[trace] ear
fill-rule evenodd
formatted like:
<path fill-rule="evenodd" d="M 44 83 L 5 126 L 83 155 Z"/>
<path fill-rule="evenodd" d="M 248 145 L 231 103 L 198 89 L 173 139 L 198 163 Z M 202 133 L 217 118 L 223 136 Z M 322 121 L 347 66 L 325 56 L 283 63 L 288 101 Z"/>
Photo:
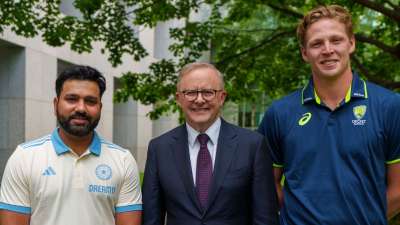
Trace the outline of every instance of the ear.
<path fill-rule="evenodd" d="M 57 116 L 57 109 L 58 101 L 58 97 L 54 97 L 53 101 L 53 105 L 54 115 Z"/>
<path fill-rule="evenodd" d="M 305 48 L 302 46 L 301 45 L 300 49 L 302 57 L 305 62 L 309 62 L 307 54 L 306 48 Z"/>
<path fill-rule="evenodd" d="M 221 92 L 219 97 L 220 103 L 221 107 L 224 103 L 227 96 L 227 92 L 224 90 L 222 91 Z"/>
<path fill-rule="evenodd" d="M 176 92 L 175 95 L 175 99 L 178 106 L 181 107 L 181 97 L 179 92 Z"/>
<path fill-rule="evenodd" d="M 355 50 L 355 46 L 356 40 L 354 36 L 354 35 L 349 39 L 350 45 L 350 49 L 349 50 L 350 54 L 354 52 Z"/>

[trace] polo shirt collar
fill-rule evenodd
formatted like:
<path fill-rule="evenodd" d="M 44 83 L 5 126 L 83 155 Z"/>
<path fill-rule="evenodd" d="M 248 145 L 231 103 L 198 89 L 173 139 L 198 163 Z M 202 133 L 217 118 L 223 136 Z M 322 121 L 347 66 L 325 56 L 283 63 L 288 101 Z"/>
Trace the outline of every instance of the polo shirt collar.
<path fill-rule="evenodd" d="M 347 91 L 344 102 L 346 103 L 350 101 L 352 97 L 353 98 L 368 98 L 368 94 L 367 89 L 366 82 L 360 78 L 356 72 L 353 72 L 353 77 L 351 86 L 349 90 Z M 314 102 L 318 104 L 321 104 L 321 100 L 317 94 L 315 90 L 312 77 L 311 77 L 307 85 L 303 88 L 302 93 L 302 104 L 305 104 L 310 102 Z"/>
<path fill-rule="evenodd" d="M 71 149 L 64 143 L 60 137 L 58 132 L 59 128 L 56 128 L 52 133 L 51 138 L 55 151 L 57 154 L 58 155 L 71 151 Z M 94 131 L 93 139 L 91 143 L 88 147 L 91 153 L 97 156 L 99 156 L 101 152 L 101 141 L 97 133 Z"/>

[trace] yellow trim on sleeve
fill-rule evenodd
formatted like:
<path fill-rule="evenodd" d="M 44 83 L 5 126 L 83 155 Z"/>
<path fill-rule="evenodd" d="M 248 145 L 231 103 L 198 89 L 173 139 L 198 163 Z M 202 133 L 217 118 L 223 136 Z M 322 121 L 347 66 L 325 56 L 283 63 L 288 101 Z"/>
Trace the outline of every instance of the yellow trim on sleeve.
<path fill-rule="evenodd" d="M 389 161 L 386 161 L 386 164 L 390 165 L 391 164 L 400 163 L 400 158 L 398 159 L 393 160 Z"/>
<path fill-rule="evenodd" d="M 285 175 L 283 174 L 281 178 L 280 184 L 282 188 L 283 187 L 285 182 Z"/>
<path fill-rule="evenodd" d="M 285 167 L 282 165 L 273 163 L 273 165 L 272 166 L 276 168 L 281 168 Z"/>

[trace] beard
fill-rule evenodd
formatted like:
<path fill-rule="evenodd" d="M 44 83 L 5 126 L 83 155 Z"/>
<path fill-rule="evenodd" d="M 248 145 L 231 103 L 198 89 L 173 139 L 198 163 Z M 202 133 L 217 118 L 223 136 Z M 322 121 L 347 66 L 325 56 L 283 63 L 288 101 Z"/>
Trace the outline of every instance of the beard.
<path fill-rule="evenodd" d="M 100 119 L 100 114 L 98 117 L 94 118 L 88 115 L 84 112 L 77 112 L 69 116 L 66 116 L 60 115 L 58 111 L 57 112 L 57 120 L 60 127 L 67 133 L 73 136 L 82 137 L 82 136 L 86 136 L 93 132 L 95 128 L 96 128 L 98 124 Z M 87 121 L 88 121 L 88 123 L 84 125 L 75 125 L 70 122 L 74 119 L 83 119 Z"/>

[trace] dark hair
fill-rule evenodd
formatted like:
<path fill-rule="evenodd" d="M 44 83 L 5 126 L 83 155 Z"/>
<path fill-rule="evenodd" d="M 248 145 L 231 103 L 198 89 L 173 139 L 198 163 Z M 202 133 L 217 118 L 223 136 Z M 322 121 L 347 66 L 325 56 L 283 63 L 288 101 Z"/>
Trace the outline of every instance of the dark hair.
<path fill-rule="evenodd" d="M 95 69 L 91 67 L 87 66 L 75 65 L 77 66 L 72 66 L 66 69 L 62 72 L 59 75 L 56 80 L 56 85 L 55 89 L 56 91 L 57 97 L 59 97 L 62 90 L 63 85 L 65 81 L 70 80 L 84 80 L 93 81 L 97 83 L 100 91 L 100 96 L 101 98 L 106 88 L 106 81 L 104 77 L 100 72 Z"/>

